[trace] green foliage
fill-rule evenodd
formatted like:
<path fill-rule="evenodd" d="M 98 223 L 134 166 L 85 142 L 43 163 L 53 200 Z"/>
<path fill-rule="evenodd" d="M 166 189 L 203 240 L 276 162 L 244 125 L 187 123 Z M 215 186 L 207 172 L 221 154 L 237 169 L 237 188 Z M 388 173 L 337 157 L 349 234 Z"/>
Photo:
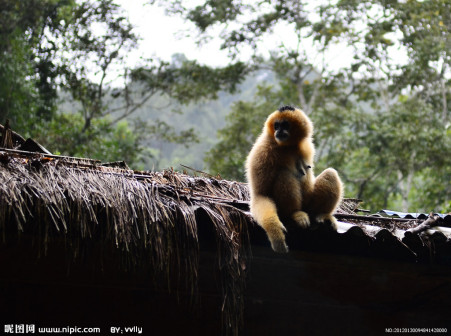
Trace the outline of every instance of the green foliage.
<path fill-rule="evenodd" d="M 39 109 L 39 93 L 33 81 L 27 80 L 33 72 L 28 61 L 28 53 L 24 42 L 19 37 L 15 37 L 9 41 L 8 51 L 0 51 L 1 55 L 0 60 L 0 120 L 5 121 L 8 117 L 13 125 L 23 125 L 27 116 L 30 112 L 33 114 Z"/>
<path fill-rule="evenodd" d="M 54 75 L 54 65 L 49 59 L 50 53 L 54 50 L 52 46 L 47 40 L 48 35 L 57 31 L 62 27 L 60 23 L 65 17 L 55 8 L 72 8 L 74 4 L 72 1 L 54 1 L 46 0 L 38 2 L 20 2 L 12 0 L 4 0 L 1 5 L 0 38 L 0 116 L 3 122 L 7 117 L 20 131 L 25 125 L 29 126 L 28 119 L 30 114 L 48 120 L 54 112 L 54 106 L 56 95 L 56 87 L 53 83 Z"/>
<path fill-rule="evenodd" d="M 150 71 L 145 72 L 146 80 L 136 75 L 144 72 L 143 68 L 134 71 L 127 69 L 120 73 L 130 50 L 135 47 L 138 39 L 119 6 L 111 0 L 92 1 L 50 0 L 35 2 L 6 0 L 1 4 L 0 20 L 0 124 L 9 118 L 14 129 L 23 135 L 36 138 L 46 147 L 65 154 L 111 160 L 126 160 L 130 164 L 137 164 L 143 161 L 143 154 L 150 155 L 142 144 L 152 145 L 151 141 L 156 138 L 169 142 L 182 143 L 186 146 L 198 141 L 192 129 L 176 131 L 172 124 L 157 120 L 153 123 L 123 121 L 155 95 L 166 95 L 182 103 L 186 103 L 206 97 L 214 97 L 219 89 L 235 90 L 237 79 L 246 69 L 239 62 L 224 69 L 213 70 L 185 59 L 181 65 L 165 63 L 157 60 L 149 64 Z M 57 100 L 60 95 L 70 102 L 70 113 L 66 113 Z M 118 86 L 117 78 L 122 76 L 123 87 Z"/>
<path fill-rule="evenodd" d="M 159 62 L 156 64 L 150 60 L 145 66 L 135 69 L 132 73 L 131 77 L 133 81 L 138 82 L 144 86 L 145 90 L 151 92 L 157 90 L 166 94 L 172 98 L 183 104 L 208 99 L 217 99 L 217 92 L 222 91 L 233 93 L 236 92 L 238 84 L 243 80 L 245 75 L 249 73 L 248 67 L 243 62 L 237 62 L 228 65 L 223 68 L 212 68 L 204 65 L 200 65 L 197 61 L 190 61 L 182 54 L 177 54 L 173 56 L 172 63 L 164 62 Z"/>
<path fill-rule="evenodd" d="M 267 115 L 280 105 L 289 103 L 300 106 L 314 121 L 317 152 L 317 172 L 330 165 L 337 167 L 346 182 L 346 195 L 362 198 L 374 209 L 396 206 L 410 211 L 449 211 L 451 162 L 447 153 L 451 152 L 450 136 L 451 70 L 451 3 L 445 0 L 419 1 L 355 1 L 343 0 L 333 5 L 307 6 L 306 2 L 298 0 L 286 1 L 260 2 L 252 5 L 220 0 L 207 1 L 195 8 L 183 8 L 180 1 L 171 9 L 184 15 L 198 27 L 202 38 L 208 36 L 210 27 L 221 27 L 223 44 L 233 56 L 238 55 L 243 47 L 251 46 L 255 53 L 250 64 L 254 68 L 265 68 L 277 74 L 278 86 L 263 85 L 251 101 L 235 103 L 227 119 L 227 126 L 218 132 L 219 142 L 207 155 L 206 162 L 212 170 L 227 178 L 244 179 L 243 165 L 245 158 Z M 337 42 L 348 44 L 355 52 L 349 68 L 331 69 L 325 64 L 320 70 L 304 47 L 308 37 L 315 41 L 319 55 L 327 52 Z M 269 59 L 258 54 L 260 43 L 279 25 L 291 26 L 298 43 L 293 47 L 282 43 L 274 48 Z M 410 61 L 403 62 L 394 58 L 395 48 L 404 51 Z M 223 11 L 227 4 L 229 11 Z"/>
<path fill-rule="evenodd" d="M 135 133 L 130 127 L 127 121 L 122 121 L 113 126 L 108 118 L 99 119 L 95 119 L 91 127 L 85 132 L 82 131 L 85 122 L 81 114 L 63 113 L 57 115 L 47 124 L 40 131 L 41 136 L 37 136 L 35 139 L 41 143 L 47 143 L 51 144 L 48 148 L 50 151 L 57 152 L 62 155 L 92 158 L 100 160 L 104 162 L 115 161 L 125 161 L 130 164 L 139 164 L 141 159 L 140 154 L 140 134 Z"/>
<path fill-rule="evenodd" d="M 371 156 L 359 162 L 372 162 L 374 175 L 368 182 L 366 195 L 377 206 L 390 206 L 391 201 L 406 210 L 440 211 L 449 211 L 448 205 L 451 195 L 449 187 L 450 163 L 447 153 L 451 152 L 449 133 L 451 90 L 451 37 L 450 33 L 451 25 L 450 9 L 451 5 L 449 1 L 434 0 L 422 2 L 413 1 L 399 2 L 371 1 L 356 2 L 350 1 L 339 1 L 337 8 L 329 8 L 329 15 L 323 18 L 342 18 L 352 29 L 341 36 L 345 41 L 362 43 L 366 47 L 355 54 L 355 65 L 367 71 L 368 77 L 357 85 L 355 91 L 360 101 L 368 102 L 376 115 L 362 144 L 370 149 Z M 408 57 L 408 62 L 403 63 L 393 59 L 391 45 L 405 52 Z M 372 187 L 377 183 L 383 185 L 382 191 L 380 187 Z"/>

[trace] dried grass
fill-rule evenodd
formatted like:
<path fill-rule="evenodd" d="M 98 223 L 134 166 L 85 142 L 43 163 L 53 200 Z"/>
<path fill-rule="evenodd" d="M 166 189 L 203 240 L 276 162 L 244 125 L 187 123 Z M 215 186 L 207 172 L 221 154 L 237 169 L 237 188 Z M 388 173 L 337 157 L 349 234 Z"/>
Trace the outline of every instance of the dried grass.
<path fill-rule="evenodd" d="M 0 228 L 4 241 L 8 239 L 7 233 L 14 224 L 18 232 L 32 235 L 45 250 L 53 240 L 64 238 L 75 257 L 80 253 L 80 246 L 87 241 L 99 241 L 103 243 L 112 243 L 127 256 L 130 264 L 139 267 L 146 263 L 151 265 L 155 273 L 165 276 L 169 285 L 184 286 L 194 297 L 197 288 L 199 257 L 198 224 L 195 217 L 198 211 L 204 211 L 215 230 L 218 248 L 217 261 L 222 280 L 223 292 L 223 321 L 225 334 L 237 334 L 242 321 L 246 250 L 248 246 L 247 233 L 248 219 L 246 213 L 230 205 L 248 199 L 248 191 L 244 184 L 200 177 L 196 178 L 170 171 L 159 173 L 141 173 L 93 166 L 91 162 L 76 164 L 62 160 L 44 160 L 40 157 L 28 158 L 7 156 L 3 155 L 0 159 Z M 135 256 L 146 255 L 145 261 Z"/>

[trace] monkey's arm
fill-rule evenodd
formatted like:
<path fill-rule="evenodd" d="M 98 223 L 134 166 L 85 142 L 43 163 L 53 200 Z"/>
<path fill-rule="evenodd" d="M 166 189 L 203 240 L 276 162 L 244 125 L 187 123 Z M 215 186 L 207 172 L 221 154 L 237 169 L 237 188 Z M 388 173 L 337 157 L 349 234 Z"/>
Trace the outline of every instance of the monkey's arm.
<path fill-rule="evenodd" d="M 272 200 L 267 197 L 256 195 L 251 200 L 251 212 L 254 218 L 257 222 L 266 232 L 271 244 L 272 248 L 275 252 L 284 253 L 288 253 L 288 247 L 285 242 L 285 234 L 286 230 L 282 223 L 279 219 L 277 212 L 276 206 Z"/>
<path fill-rule="evenodd" d="M 312 167 L 312 166 L 308 164 L 301 158 L 299 158 L 296 162 L 296 172 L 295 174 L 298 179 L 300 179 L 308 174 Z"/>

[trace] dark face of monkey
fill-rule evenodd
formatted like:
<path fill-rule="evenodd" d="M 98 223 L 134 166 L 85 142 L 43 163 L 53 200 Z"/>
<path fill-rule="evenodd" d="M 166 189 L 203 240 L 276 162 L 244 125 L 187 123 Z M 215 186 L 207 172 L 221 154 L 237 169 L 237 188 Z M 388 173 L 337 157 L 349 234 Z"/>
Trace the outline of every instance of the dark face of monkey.
<path fill-rule="evenodd" d="M 313 127 L 310 120 L 302 111 L 289 106 L 284 106 L 279 110 L 272 113 L 267 119 L 265 123 L 265 131 L 269 139 L 273 140 L 280 146 L 296 147 L 304 138 L 311 137 Z"/>
<path fill-rule="evenodd" d="M 276 120 L 274 123 L 274 135 L 275 139 L 279 142 L 283 142 L 288 140 L 290 135 L 290 125 L 289 121 L 285 120 Z"/>

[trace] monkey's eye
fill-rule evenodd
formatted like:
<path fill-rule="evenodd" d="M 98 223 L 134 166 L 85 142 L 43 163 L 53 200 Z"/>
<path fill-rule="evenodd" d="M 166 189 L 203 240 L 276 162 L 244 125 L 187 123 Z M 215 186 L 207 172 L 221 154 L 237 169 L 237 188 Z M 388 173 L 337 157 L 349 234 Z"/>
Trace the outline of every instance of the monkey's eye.
<path fill-rule="evenodd" d="M 286 120 L 278 120 L 274 122 L 274 130 L 277 131 L 281 130 L 282 131 L 288 131 L 290 126 L 290 123 Z"/>
<path fill-rule="evenodd" d="M 284 120 L 282 121 L 281 121 L 279 126 L 283 129 L 288 130 L 290 125 L 288 121 Z"/>

